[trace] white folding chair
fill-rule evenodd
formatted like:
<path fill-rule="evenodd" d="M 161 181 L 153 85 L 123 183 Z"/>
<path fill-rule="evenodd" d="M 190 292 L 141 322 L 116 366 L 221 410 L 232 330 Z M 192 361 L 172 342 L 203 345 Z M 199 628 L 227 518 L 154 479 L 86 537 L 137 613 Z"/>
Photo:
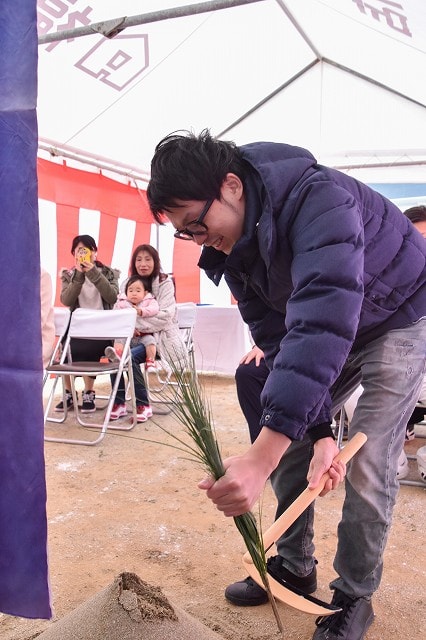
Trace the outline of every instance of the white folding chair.
<path fill-rule="evenodd" d="M 190 302 L 188 303 L 177 303 L 179 329 L 186 348 L 189 366 L 194 377 L 197 375 L 195 360 L 195 352 L 193 340 L 193 334 L 196 318 L 197 304 Z"/>
<path fill-rule="evenodd" d="M 146 365 L 142 365 L 148 394 L 152 405 L 160 404 L 166 406 L 172 402 L 175 396 L 166 393 L 172 388 L 177 394 L 177 385 L 172 376 L 172 372 L 163 356 L 156 373 L 150 375 L 154 378 L 152 381 L 146 369 Z M 193 332 L 195 324 L 197 307 L 195 303 L 177 303 L 177 316 L 179 329 L 186 351 L 187 367 L 193 377 L 197 376 L 195 361 L 193 338 Z M 166 354 L 170 358 L 174 354 Z M 161 413 L 157 409 L 156 413 Z"/>
<path fill-rule="evenodd" d="M 44 372 L 43 385 L 43 390 L 50 376 L 48 372 L 49 367 L 55 363 L 59 362 L 62 352 L 63 342 L 70 320 L 71 313 L 69 309 L 65 307 L 54 307 L 55 343 L 55 345 L 49 359 L 49 362 Z M 53 417 L 49 418 L 49 421 L 59 423 L 63 423 L 67 417 L 67 408 L 65 398 L 65 390 L 63 387 L 63 396 L 64 412 L 60 418 Z"/>
<path fill-rule="evenodd" d="M 399 481 L 400 484 L 404 484 L 410 486 L 425 487 L 425 483 L 421 480 L 410 480 L 402 477 Z M 407 460 L 411 460 L 417 462 L 417 453 L 406 453 Z M 426 416 L 426 406 L 420 402 L 416 402 L 416 408 L 424 408 L 424 413 Z M 426 437 L 425 432 L 421 433 L 416 433 L 416 437 L 421 438 Z M 423 421 L 418 424 L 424 424 L 424 419 Z"/>
<path fill-rule="evenodd" d="M 71 313 L 69 309 L 65 307 L 54 307 L 55 343 L 54 347 L 50 356 L 48 366 L 49 366 L 60 359 L 62 345 L 62 341 L 66 333 L 70 320 Z M 45 379 L 48 377 L 45 374 Z"/>
<path fill-rule="evenodd" d="M 359 398 L 363 390 L 362 386 L 360 384 L 346 401 L 342 407 L 341 407 L 339 419 L 339 426 L 337 432 L 336 444 L 341 450 L 344 436 L 345 425 L 347 420 L 348 426 L 352 419 L 354 411 L 356 407 Z"/>
<path fill-rule="evenodd" d="M 339 425 L 336 441 L 337 446 L 341 449 L 343 439 L 344 427 L 346 418 L 349 426 L 351 421 L 359 398 L 363 390 L 362 386 L 360 384 L 358 387 L 345 403 L 340 410 Z M 399 478 L 399 483 L 404 485 L 425 487 L 424 481 L 416 480 L 411 480 L 403 478 Z M 417 460 L 417 456 L 413 454 L 406 454 L 407 460 Z"/>
<path fill-rule="evenodd" d="M 48 416 L 50 411 L 58 380 L 66 376 L 70 376 L 74 409 L 77 422 L 82 426 L 91 429 L 101 429 L 98 437 L 93 440 L 85 440 L 57 437 L 45 436 L 46 441 L 67 443 L 71 444 L 94 445 L 100 442 L 104 437 L 108 428 L 125 431 L 132 429 L 137 423 L 137 416 L 130 348 L 130 341 L 133 336 L 136 320 L 136 310 L 132 308 L 108 311 L 77 308 L 72 314 L 60 361 L 49 365 L 46 370 L 47 374 L 56 376 L 47 403 L 45 411 L 45 421 L 59 421 Z M 79 414 L 74 380 L 75 376 L 95 376 L 101 374 L 117 374 L 105 411 L 103 423 L 85 422 Z M 125 340 L 121 360 L 114 362 L 77 362 L 72 360 L 71 338 L 94 340 L 113 340 L 118 339 Z M 129 426 L 119 425 L 110 426 L 110 416 L 115 399 L 120 379 L 125 371 L 129 381 L 129 391 L 132 408 L 132 420 Z"/>

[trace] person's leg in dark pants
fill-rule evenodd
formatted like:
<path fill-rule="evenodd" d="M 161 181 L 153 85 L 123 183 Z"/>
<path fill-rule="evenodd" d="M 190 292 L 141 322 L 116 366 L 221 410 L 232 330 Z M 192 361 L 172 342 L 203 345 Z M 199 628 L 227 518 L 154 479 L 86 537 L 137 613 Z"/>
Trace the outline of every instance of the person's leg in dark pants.
<path fill-rule="evenodd" d="M 253 442 L 259 434 L 260 430 L 260 420 L 263 412 L 260 400 L 260 396 L 267 378 L 269 374 L 269 370 L 265 363 L 265 359 L 261 358 L 258 367 L 254 359 L 248 363 L 240 364 L 236 371 L 235 376 L 238 400 L 242 411 L 248 424 L 251 442 Z"/>
<path fill-rule="evenodd" d="M 149 406 L 149 401 L 144 378 L 141 369 L 140 364 L 146 361 L 146 352 L 145 345 L 139 344 L 131 348 L 132 360 L 132 364 L 136 401 L 137 406 Z"/>
<path fill-rule="evenodd" d="M 309 537 L 313 535 L 312 528 L 312 517 L 313 507 L 311 506 L 301 517 L 297 525 L 293 525 L 287 532 L 287 545 L 296 547 L 297 553 L 287 554 L 277 546 L 279 554 L 268 558 L 268 567 L 283 579 L 306 594 L 314 593 L 317 585 L 315 561 L 313 554 L 313 544 Z M 260 431 L 260 422 L 263 411 L 260 399 L 269 371 L 263 358 L 256 363 L 256 358 L 252 358 L 249 362 L 243 361 L 236 370 L 235 377 L 239 402 L 249 427 L 251 442 L 256 439 Z M 283 481 L 285 487 L 289 484 L 283 473 L 301 475 L 301 486 L 295 483 L 294 490 L 278 501 L 277 517 L 281 514 L 306 486 L 306 477 L 312 450 L 311 440 L 307 438 L 302 442 L 294 442 L 291 447 L 292 452 L 291 461 L 284 466 L 280 464 L 271 476 L 271 482 L 274 492 Z M 228 586 L 225 591 L 225 597 L 232 603 L 238 606 L 254 606 L 266 603 L 268 599 L 267 593 L 249 577 Z M 300 527 L 304 530 L 305 535 L 300 537 Z M 285 566 L 282 562 L 286 556 Z"/>

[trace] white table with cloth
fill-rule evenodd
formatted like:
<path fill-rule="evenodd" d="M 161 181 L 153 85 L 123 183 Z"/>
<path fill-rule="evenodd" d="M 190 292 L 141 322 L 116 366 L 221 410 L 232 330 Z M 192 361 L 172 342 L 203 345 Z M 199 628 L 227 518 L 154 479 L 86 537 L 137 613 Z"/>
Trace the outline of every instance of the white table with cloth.
<path fill-rule="evenodd" d="M 196 318 L 193 335 L 195 350 L 196 367 L 198 371 L 209 372 L 233 376 L 241 358 L 250 350 L 251 344 L 247 325 L 243 321 L 236 306 L 222 307 L 211 305 L 197 305 Z"/>

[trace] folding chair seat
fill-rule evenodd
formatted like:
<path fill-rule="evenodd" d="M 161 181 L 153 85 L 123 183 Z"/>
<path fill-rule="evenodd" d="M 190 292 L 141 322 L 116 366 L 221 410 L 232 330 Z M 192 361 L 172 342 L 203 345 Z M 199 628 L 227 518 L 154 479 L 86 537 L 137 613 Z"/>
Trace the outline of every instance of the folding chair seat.
<path fill-rule="evenodd" d="M 49 421 L 58 422 L 59 420 L 49 417 L 51 407 L 58 381 L 65 376 L 69 376 L 71 380 L 71 389 L 76 420 L 80 425 L 89 429 L 101 429 L 98 437 L 93 440 L 85 440 L 57 437 L 45 436 L 46 441 L 75 444 L 94 445 L 103 440 L 108 428 L 128 431 L 137 425 L 137 414 L 130 349 L 130 341 L 133 335 L 136 321 L 136 309 L 102 310 L 94 310 L 77 308 L 72 314 L 59 363 L 53 362 L 45 369 L 48 375 L 55 374 L 55 379 L 48 399 L 45 411 L 45 423 Z M 78 376 L 95 376 L 101 374 L 117 374 L 105 411 L 103 423 L 86 422 L 81 418 L 78 408 L 74 379 Z M 120 360 L 116 362 L 78 362 L 72 360 L 71 338 L 94 340 L 112 340 L 119 339 L 124 340 L 123 354 Z M 121 376 L 125 371 L 129 381 L 129 391 L 132 408 L 132 420 L 129 426 L 115 425 L 110 425 L 110 417 Z"/>
<path fill-rule="evenodd" d="M 171 389 L 177 393 L 177 386 L 172 377 L 172 371 L 164 359 L 159 361 L 159 367 L 155 374 L 148 374 L 145 363 L 142 365 L 148 393 L 151 405 L 161 404 L 166 406 L 173 401 L 174 395 L 170 395 Z M 193 378 L 197 375 L 195 361 L 193 338 L 193 333 L 195 324 L 197 307 L 195 303 L 177 303 L 177 314 L 179 329 L 186 350 L 187 362 L 187 368 Z"/>

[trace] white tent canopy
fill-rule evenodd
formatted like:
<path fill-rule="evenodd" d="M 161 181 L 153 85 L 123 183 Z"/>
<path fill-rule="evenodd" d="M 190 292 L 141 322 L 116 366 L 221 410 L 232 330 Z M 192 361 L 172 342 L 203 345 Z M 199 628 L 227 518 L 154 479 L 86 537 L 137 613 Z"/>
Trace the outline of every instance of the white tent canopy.
<path fill-rule="evenodd" d="M 100 163 L 120 165 L 122 172 L 147 177 L 155 145 L 163 136 L 177 129 L 210 129 L 213 134 L 240 144 L 257 140 L 283 141 L 310 149 L 322 163 L 341 167 L 368 182 L 426 182 L 426 85 L 425 81 L 426 3 L 421 0 L 260 0 L 218 10 L 202 11 L 190 16 L 147 22 L 149 12 L 168 11 L 182 3 L 167 0 L 131 0 L 38 0 L 40 38 L 49 38 L 58 30 L 86 27 L 115 17 L 143 15 L 145 23 L 127 28 L 109 40 L 98 33 L 67 40 L 40 44 L 38 116 L 41 149 L 55 148 L 71 155 L 85 156 Z M 209 10 L 216 3 L 205 2 Z M 353 169 L 367 165 L 368 170 Z"/>

